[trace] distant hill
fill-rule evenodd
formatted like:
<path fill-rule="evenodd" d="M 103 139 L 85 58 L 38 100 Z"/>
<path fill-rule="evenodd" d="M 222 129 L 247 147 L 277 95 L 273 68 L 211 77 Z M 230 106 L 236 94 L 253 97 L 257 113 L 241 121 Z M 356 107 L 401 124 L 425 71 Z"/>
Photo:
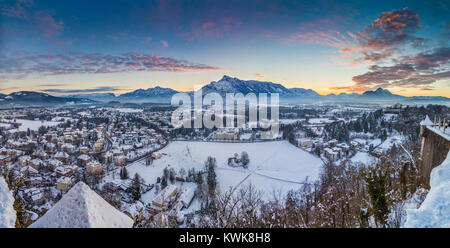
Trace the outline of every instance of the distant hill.
<path fill-rule="evenodd" d="M 17 92 L 14 92 L 1 98 L 0 104 L 11 104 L 34 105 L 49 105 L 58 104 L 79 103 L 93 103 L 94 101 L 87 99 L 83 98 L 63 97 L 58 97 L 50 95 L 45 93 L 30 91 L 21 91 Z"/>
<path fill-rule="evenodd" d="M 112 93 L 94 93 L 90 94 L 83 94 L 69 95 L 64 97 L 73 98 L 83 98 L 92 100 L 97 101 L 112 101 L 116 99 L 116 96 Z"/>

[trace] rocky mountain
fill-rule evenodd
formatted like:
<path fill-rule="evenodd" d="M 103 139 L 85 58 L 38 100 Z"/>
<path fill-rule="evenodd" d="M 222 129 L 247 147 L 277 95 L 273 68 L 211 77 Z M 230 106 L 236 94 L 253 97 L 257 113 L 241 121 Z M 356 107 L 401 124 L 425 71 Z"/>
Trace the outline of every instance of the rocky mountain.
<path fill-rule="evenodd" d="M 237 78 L 233 78 L 225 75 L 223 78 L 218 81 L 214 81 L 202 87 L 202 94 L 206 94 L 214 92 L 224 95 L 227 93 L 240 93 L 244 94 L 253 93 L 257 94 L 260 93 L 278 93 L 281 95 L 290 95 L 293 93 L 282 85 L 269 82 L 264 82 L 252 80 L 241 80 Z"/>
<path fill-rule="evenodd" d="M 381 88 L 376 89 L 378 90 L 372 91 L 367 91 L 362 94 L 363 97 L 380 98 L 405 98 L 402 96 L 393 94 L 388 90 L 383 89 Z"/>
<path fill-rule="evenodd" d="M 158 86 L 157 86 L 153 88 L 144 89 L 140 89 L 120 95 L 119 98 L 125 99 L 129 98 L 128 99 L 132 98 L 136 99 L 160 97 L 170 97 L 175 94 L 179 92 L 177 91 L 169 88 L 165 88 Z"/>
<path fill-rule="evenodd" d="M 292 93 L 290 94 L 294 96 L 313 97 L 320 97 L 321 95 L 314 91 L 315 90 L 300 88 L 292 88 L 288 90 Z"/>

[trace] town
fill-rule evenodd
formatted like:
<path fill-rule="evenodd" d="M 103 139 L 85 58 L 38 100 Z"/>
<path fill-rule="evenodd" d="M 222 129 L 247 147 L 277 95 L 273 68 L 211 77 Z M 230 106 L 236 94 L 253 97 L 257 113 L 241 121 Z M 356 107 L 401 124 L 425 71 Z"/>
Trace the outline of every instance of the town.
<path fill-rule="evenodd" d="M 248 197 L 250 193 L 261 194 L 259 200 L 265 203 L 290 199 L 295 192 L 316 187 L 323 176 L 323 169 L 330 165 L 339 168 L 343 165 L 356 171 L 390 161 L 391 171 L 398 165 L 403 174 L 398 199 L 392 200 L 391 204 L 426 195 L 426 182 L 410 179 L 417 176 L 420 148 L 420 124 L 423 120 L 441 126 L 445 134 L 450 116 L 447 107 L 442 105 L 408 106 L 397 104 L 386 106 L 364 104 L 280 105 L 280 132 L 274 139 L 268 140 L 261 137 L 262 128 L 240 128 L 218 129 L 172 127 L 170 118 L 174 108 L 169 105 L 151 105 L 113 106 L 109 103 L 101 105 L 9 108 L 0 109 L 0 170 L 14 196 L 14 207 L 17 213 L 16 227 L 41 226 L 53 220 L 41 220 L 52 216 L 45 215 L 79 182 L 88 185 L 83 190 L 93 191 L 122 214 L 133 220 L 125 227 L 202 227 L 214 225 L 226 227 L 230 224 L 212 222 L 211 212 L 227 212 L 214 205 L 226 198 Z M 336 222 L 328 222 L 316 220 L 302 223 L 313 226 L 330 225 L 339 226 Z M 360 225 L 359 220 L 341 222 L 342 226 Z M 400 224 L 390 222 L 393 227 Z"/>

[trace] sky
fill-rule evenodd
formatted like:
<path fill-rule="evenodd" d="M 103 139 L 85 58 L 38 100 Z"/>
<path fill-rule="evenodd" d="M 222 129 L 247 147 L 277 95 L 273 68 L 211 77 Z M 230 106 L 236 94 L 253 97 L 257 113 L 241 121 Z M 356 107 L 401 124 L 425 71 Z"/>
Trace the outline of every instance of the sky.
<path fill-rule="evenodd" d="M 18 0 L 0 0 L 0 93 L 6 93 L 23 90 L 40 91 L 55 95 L 102 93 L 120 94 L 137 89 L 159 86 L 184 91 L 219 80 L 225 75 L 247 80 L 267 81 L 282 84 L 288 88 L 310 88 L 321 94 L 360 93 L 380 87 L 405 96 L 450 96 L 450 0 L 424 1 L 329 1 L 201 0 L 102 1 Z"/>

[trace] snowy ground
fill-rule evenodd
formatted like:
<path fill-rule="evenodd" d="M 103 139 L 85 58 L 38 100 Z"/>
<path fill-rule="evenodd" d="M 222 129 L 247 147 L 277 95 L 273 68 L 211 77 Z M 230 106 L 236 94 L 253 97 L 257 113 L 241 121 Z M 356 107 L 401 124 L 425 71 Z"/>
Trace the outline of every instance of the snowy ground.
<path fill-rule="evenodd" d="M 124 113 L 136 113 L 143 112 L 143 109 L 139 109 L 127 108 L 118 108 L 114 110 Z"/>
<path fill-rule="evenodd" d="M 319 174 L 322 163 L 320 159 L 284 141 L 249 143 L 224 143 L 202 142 L 191 142 L 177 141 L 171 143 L 161 151 L 163 157 L 154 161 L 152 165 L 146 166 L 144 160 L 135 162 L 127 167 L 128 171 L 131 176 L 137 173 L 142 176 L 146 183 L 155 183 L 157 178 L 162 176 L 162 172 L 165 167 L 173 168 L 178 172 L 182 167 L 187 171 L 191 168 L 198 170 L 203 169 L 206 158 L 210 155 L 217 159 L 217 169 L 216 171 L 220 189 L 224 191 L 230 188 L 238 188 L 250 183 L 258 190 L 262 191 L 266 200 L 270 200 L 274 191 L 284 196 L 289 190 L 300 188 L 306 177 L 311 181 L 317 179 Z M 247 169 L 239 168 L 234 168 L 227 165 L 228 158 L 233 156 L 234 152 L 240 154 L 243 150 L 249 154 L 250 162 Z"/>
<path fill-rule="evenodd" d="M 50 121 L 30 120 L 26 120 L 18 119 L 17 118 L 16 123 L 21 123 L 21 124 L 18 129 L 13 129 L 8 131 L 12 132 L 23 131 L 27 131 L 28 127 L 31 130 L 37 131 L 41 126 L 55 126 L 61 123 L 61 122 Z"/>
<path fill-rule="evenodd" d="M 377 159 L 369 154 L 370 153 L 358 151 L 350 160 L 352 163 L 357 164 L 362 164 L 366 166 L 369 165 L 376 163 Z"/>
<path fill-rule="evenodd" d="M 14 199 L 11 192 L 8 187 L 3 177 L 0 176 L 0 228 L 13 228 L 15 225 L 16 217 L 16 213 L 13 207 L 14 201 Z"/>

